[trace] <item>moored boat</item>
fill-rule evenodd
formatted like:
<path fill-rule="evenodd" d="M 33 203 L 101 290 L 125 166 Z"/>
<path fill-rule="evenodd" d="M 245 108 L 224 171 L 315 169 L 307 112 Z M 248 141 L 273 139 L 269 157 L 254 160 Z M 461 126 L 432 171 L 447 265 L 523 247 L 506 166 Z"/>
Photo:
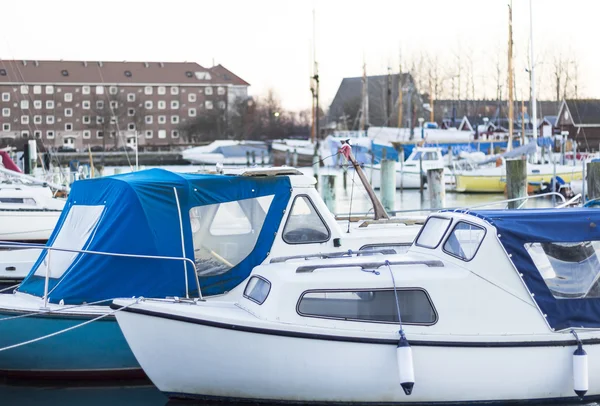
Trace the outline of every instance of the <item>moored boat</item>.
<path fill-rule="evenodd" d="M 555 401 L 590 400 L 600 397 L 600 284 L 598 211 L 594 209 L 539 209 L 535 210 L 461 211 L 432 213 L 407 254 L 365 258 L 316 259 L 257 266 L 245 285 L 224 301 L 183 303 L 176 300 L 120 299 L 113 302 L 117 320 L 138 361 L 153 383 L 170 397 L 304 403 L 434 403 Z"/>

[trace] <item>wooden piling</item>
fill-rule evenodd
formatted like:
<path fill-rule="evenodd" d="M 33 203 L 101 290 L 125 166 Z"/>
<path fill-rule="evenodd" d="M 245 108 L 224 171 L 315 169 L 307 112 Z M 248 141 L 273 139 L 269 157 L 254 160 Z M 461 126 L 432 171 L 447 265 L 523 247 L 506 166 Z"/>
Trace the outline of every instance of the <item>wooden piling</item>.
<path fill-rule="evenodd" d="M 600 198 L 600 162 L 596 162 L 592 161 L 592 162 L 587 163 L 587 200 L 591 200 Z"/>
<path fill-rule="evenodd" d="M 290 150 L 286 150 L 285 159 L 285 166 L 290 166 L 291 160 L 291 155 Z"/>
<path fill-rule="evenodd" d="M 321 194 L 324 202 L 331 213 L 336 214 L 336 175 L 321 175 Z"/>
<path fill-rule="evenodd" d="M 396 162 L 392 160 L 385 159 L 381 161 L 380 182 L 381 202 L 386 211 L 390 212 L 394 210 L 395 205 L 395 201 L 396 169 Z"/>
<path fill-rule="evenodd" d="M 423 195 L 424 183 L 424 177 L 422 159 L 422 153 L 421 156 L 419 158 L 419 164 L 420 182 L 420 188 L 419 188 L 421 196 Z"/>
<path fill-rule="evenodd" d="M 430 207 L 438 209 L 445 207 L 445 193 L 444 172 L 444 168 L 437 169 L 429 169 L 427 172 L 427 184 L 429 192 L 430 203 Z"/>
<path fill-rule="evenodd" d="M 298 154 L 297 149 L 294 149 L 292 157 L 292 165 L 293 167 L 297 167 L 298 165 Z"/>
<path fill-rule="evenodd" d="M 510 199 L 522 198 L 527 196 L 527 160 L 520 158 L 515 159 L 506 159 L 506 172 L 507 194 L 507 198 Z M 521 201 L 508 202 L 508 209 L 516 209 L 523 203 L 522 199 Z"/>
<path fill-rule="evenodd" d="M 250 151 L 246 151 L 246 166 L 249 167 L 250 165 Z"/>

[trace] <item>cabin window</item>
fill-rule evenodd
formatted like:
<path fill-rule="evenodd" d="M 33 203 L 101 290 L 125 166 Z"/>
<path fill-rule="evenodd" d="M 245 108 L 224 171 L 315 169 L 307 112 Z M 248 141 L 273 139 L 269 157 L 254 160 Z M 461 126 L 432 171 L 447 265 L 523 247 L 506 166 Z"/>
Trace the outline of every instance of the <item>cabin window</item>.
<path fill-rule="evenodd" d="M 210 276 L 225 273 L 245 259 L 254 249 L 263 226 L 274 196 L 270 195 L 261 197 L 223 203 L 193 207 L 189 213 L 192 230 L 194 251 L 197 273 L 201 276 Z"/>
<path fill-rule="evenodd" d="M 329 240 L 330 236 L 330 232 L 321 216 L 316 209 L 308 196 L 301 195 L 294 199 L 290 213 L 283 231 L 283 239 L 286 243 L 291 244 L 321 243 Z"/>
<path fill-rule="evenodd" d="M 396 254 L 402 254 L 407 252 L 410 248 L 412 244 L 396 243 L 398 244 L 372 244 L 366 245 L 360 248 L 360 251 L 373 251 L 388 250 L 392 250 L 396 252 Z M 368 255 L 367 253 L 362 255 Z"/>
<path fill-rule="evenodd" d="M 248 282 L 244 291 L 244 297 L 260 305 L 265 301 L 270 291 L 271 286 L 270 282 L 263 278 L 257 276 L 253 276 Z"/>
<path fill-rule="evenodd" d="M 303 316 L 360 321 L 390 323 L 398 323 L 398 313 L 393 289 L 383 290 L 353 290 L 313 291 L 305 292 L 300 299 L 297 308 L 298 313 Z M 426 292 L 421 289 L 397 289 L 398 298 L 403 324 L 420 324 L 431 325 L 437 321 L 437 315 L 430 299 Z"/>
<path fill-rule="evenodd" d="M 421 247 L 433 249 L 437 248 L 451 223 L 451 219 L 439 217 L 429 217 L 416 239 L 416 245 Z"/>
<path fill-rule="evenodd" d="M 600 292 L 599 280 L 600 274 L 600 262 L 598 256 L 600 252 L 600 241 L 586 241 L 571 243 L 558 242 L 548 243 L 526 243 L 525 247 L 532 260 L 547 286 L 555 298 L 559 299 L 582 298 L 600 298 Z"/>
<path fill-rule="evenodd" d="M 465 261 L 470 261 L 475 255 L 485 235 L 485 229 L 467 222 L 458 222 L 450 235 L 447 239 L 443 247 L 444 251 L 449 254 Z"/>

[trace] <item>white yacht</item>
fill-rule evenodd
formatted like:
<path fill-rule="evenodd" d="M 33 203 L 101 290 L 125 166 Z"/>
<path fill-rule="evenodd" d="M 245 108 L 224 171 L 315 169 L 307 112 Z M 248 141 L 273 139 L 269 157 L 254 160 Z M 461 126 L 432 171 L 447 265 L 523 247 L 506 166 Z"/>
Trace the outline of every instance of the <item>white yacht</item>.
<path fill-rule="evenodd" d="M 182 151 L 182 158 L 192 163 L 212 165 L 218 164 L 231 165 L 245 165 L 249 158 L 256 163 L 260 163 L 264 158 L 265 164 L 268 160 L 268 151 L 265 143 L 257 141 L 216 140 L 208 145 L 190 148 Z"/>

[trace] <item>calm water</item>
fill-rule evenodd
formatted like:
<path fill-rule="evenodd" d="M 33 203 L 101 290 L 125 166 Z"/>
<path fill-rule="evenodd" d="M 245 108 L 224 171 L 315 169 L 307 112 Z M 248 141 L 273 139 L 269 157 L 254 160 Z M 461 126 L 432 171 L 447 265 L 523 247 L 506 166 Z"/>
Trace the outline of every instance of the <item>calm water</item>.
<path fill-rule="evenodd" d="M 53 383 L 19 381 L 0 384 L 0 405 L 22 405 L 67 406 L 73 405 L 100 406 L 118 406 L 122 405 L 135 406 L 154 406 L 190 404 L 202 405 L 201 403 L 170 401 L 152 385 L 146 382 L 133 384 L 120 382 L 99 384 L 78 382 L 72 383 L 67 382 Z M 336 213 L 347 213 L 351 210 L 355 214 L 368 212 L 372 207 L 363 187 L 356 176 L 353 182 L 351 171 L 347 177 L 347 188 L 344 189 L 340 171 L 334 171 L 338 176 L 336 187 Z M 463 194 L 447 193 L 445 208 L 465 207 L 501 201 L 506 198 L 501 194 Z M 421 195 L 418 190 L 406 190 L 402 192 L 397 191 L 395 197 L 395 210 L 418 210 L 431 208 L 427 190 Z M 191 166 L 167 166 L 163 168 L 178 172 L 193 172 L 203 169 L 213 169 L 213 167 Z M 526 207 L 547 207 L 553 204 L 549 198 L 531 200 Z M 130 172 L 130 167 L 107 167 L 104 175 L 111 175 L 115 172 Z M 307 174 L 312 174 L 312 169 L 301 169 Z M 488 208 L 498 208 L 504 205 L 495 205 Z M 321 174 L 327 173 L 322 169 Z M 416 212 L 407 214 L 421 214 Z"/>

